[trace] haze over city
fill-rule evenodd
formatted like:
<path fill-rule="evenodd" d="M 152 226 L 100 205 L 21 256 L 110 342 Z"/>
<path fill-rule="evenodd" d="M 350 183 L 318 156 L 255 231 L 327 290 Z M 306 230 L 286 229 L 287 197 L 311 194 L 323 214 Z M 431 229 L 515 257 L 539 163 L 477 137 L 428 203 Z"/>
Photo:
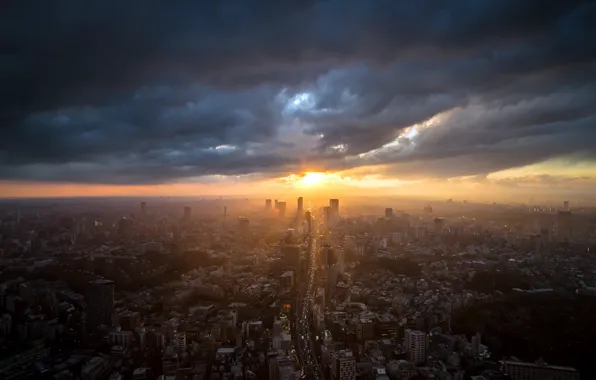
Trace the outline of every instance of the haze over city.
<path fill-rule="evenodd" d="M 0 10 L 0 380 L 577 380 L 595 379 L 596 294 L 596 2 L 576 0 L 122 0 L 4 0 Z"/>

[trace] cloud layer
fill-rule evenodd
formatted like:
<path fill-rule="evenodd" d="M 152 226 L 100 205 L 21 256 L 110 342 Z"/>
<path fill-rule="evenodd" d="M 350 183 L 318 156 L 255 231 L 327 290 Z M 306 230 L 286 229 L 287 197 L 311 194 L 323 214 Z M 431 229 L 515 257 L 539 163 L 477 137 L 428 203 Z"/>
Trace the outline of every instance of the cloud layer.
<path fill-rule="evenodd" d="M 178 2 L 171 4 L 155 1 L 34 2 L 25 0 L 4 5 L 0 18 L 0 81 L 4 84 L 0 96 L 0 179 L 114 183 L 125 184 L 199 180 L 211 175 L 243 175 L 278 176 L 307 169 L 340 170 L 381 164 L 385 173 L 400 178 L 482 175 L 563 156 L 594 161 L 596 154 L 596 3 L 584 1 L 422 1 L 296 1 L 280 2 L 260 1 Z"/>

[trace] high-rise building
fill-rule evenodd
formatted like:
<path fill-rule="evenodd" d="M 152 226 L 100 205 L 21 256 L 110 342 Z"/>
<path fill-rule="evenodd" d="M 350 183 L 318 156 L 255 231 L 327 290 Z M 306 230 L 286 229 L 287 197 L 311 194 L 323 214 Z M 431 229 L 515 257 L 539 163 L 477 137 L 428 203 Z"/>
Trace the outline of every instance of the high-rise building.
<path fill-rule="evenodd" d="M 563 206 L 563 210 L 565 211 L 569 211 L 569 201 L 564 201 Z"/>
<path fill-rule="evenodd" d="M 331 373 L 331 378 L 334 380 L 355 380 L 356 376 L 356 368 L 355 359 L 351 351 L 343 350 L 333 352 L 332 356 Z"/>
<path fill-rule="evenodd" d="M 385 211 L 385 218 L 392 218 L 393 216 L 393 209 L 391 208 L 386 208 Z"/>
<path fill-rule="evenodd" d="M 286 212 L 286 203 L 285 201 L 283 202 L 277 202 L 278 215 L 281 217 L 284 217 Z"/>
<path fill-rule="evenodd" d="M 434 221 L 434 233 L 437 235 L 441 235 L 443 231 L 444 227 L 444 219 L 442 218 L 435 218 Z"/>
<path fill-rule="evenodd" d="M 191 218 L 192 208 L 189 206 L 185 206 L 184 209 L 184 218 L 185 220 L 189 220 Z"/>
<path fill-rule="evenodd" d="M 571 211 L 559 211 L 557 217 L 557 237 L 559 242 L 563 242 L 568 241 L 572 238 L 573 231 L 572 220 L 572 216 Z"/>
<path fill-rule="evenodd" d="M 223 212 L 224 210 L 224 218 L 227 218 L 227 206 L 224 206 Z"/>
<path fill-rule="evenodd" d="M 86 294 L 86 308 L 87 314 L 86 319 L 88 331 L 92 331 L 99 326 L 102 325 L 112 326 L 113 322 L 114 302 L 114 282 L 107 280 L 95 280 L 88 283 Z"/>
<path fill-rule="evenodd" d="M 307 232 L 310 233 L 311 233 L 312 229 L 312 216 L 310 211 L 306 211 L 305 216 L 305 221 L 307 224 Z"/>
<path fill-rule="evenodd" d="M 141 216 L 146 216 L 147 206 L 146 202 L 141 202 L 140 205 Z"/>
<path fill-rule="evenodd" d="M 426 334 L 421 331 L 409 329 L 406 329 L 405 334 L 405 345 L 408 355 L 409 360 L 415 364 L 423 364 L 426 360 Z"/>
<path fill-rule="evenodd" d="M 332 220 L 335 221 L 339 218 L 339 199 L 330 199 L 329 202 L 330 211 Z"/>
<path fill-rule="evenodd" d="M 302 216 L 303 210 L 303 197 L 299 197 L 297 200 L 297 212 L 300 218 Z"/>
<path fill-rule="evenodd" d="M 265 208 L 266 210 L 270 210 L 272 207 L 272 200 L 270 199 L 266 199 L 265 202 Z"/>

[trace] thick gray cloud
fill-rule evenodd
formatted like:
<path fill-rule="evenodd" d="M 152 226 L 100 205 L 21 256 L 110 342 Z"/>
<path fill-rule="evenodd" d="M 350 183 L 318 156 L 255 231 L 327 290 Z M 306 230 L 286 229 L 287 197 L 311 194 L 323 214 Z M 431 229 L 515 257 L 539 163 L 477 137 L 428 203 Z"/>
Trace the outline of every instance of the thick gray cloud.
<path fill-rule="evenodd" d="M 214 174 L 284 173 L 309 165 L 335 169 L 374 164 L 391 165 L 395 175 L 406 176 L 416 173 L 444 177 L 485 173 L 568 155 L 594 157 L 596 98 L 596 3 L 583 1 L 496 0 L 492 1 L 300 1 L 274 2 L 260 0 L 204 2 L 114 1 L 23 1 L 6 3 L 0 15 L 0 83 L 0 178 L 117 183 L 159 183 Z M 449 116 L 414 136 L 401 135 L 406 128 L 450 110 Z M 401 144 L 380 148 L 401 136 Z"/>

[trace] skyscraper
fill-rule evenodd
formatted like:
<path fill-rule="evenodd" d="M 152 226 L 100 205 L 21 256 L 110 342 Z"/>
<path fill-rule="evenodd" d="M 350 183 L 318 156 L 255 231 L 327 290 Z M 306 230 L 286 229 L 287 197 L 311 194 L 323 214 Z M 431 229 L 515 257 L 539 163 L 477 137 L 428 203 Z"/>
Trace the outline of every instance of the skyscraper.
<path fill-rule="evenodd" d="M 87 288 L 86 297 L 86 306 L 87 314 L 86 318 L 88 331 L 92 331 L 99 326 L 102 325 L 112 326 L 113 321 L 114 301 L 114 281 L 102 280 L 89 281 Z"/>
<path fill-rule="evenodd" d="M 385 211 L 385 218 L 392 218 L 393 216 L 393 209 L 391 208 L 386 208 Z"/>
<path fill-rule="evenodd" d="M 146 210 L 147 212 L 146 207 L 146 202 L 141 202 L 140 205 L 141 216 L 146 216 Z"/>
<path fill-rule="evenodd" d="M 185 220 L 189 220 L 191 218 L 192 208 L 189 206 L 185 206 L 184 209 L 184 218 Z"/>
<path fill-rule="evenodd" d="M 299 197 L 297 200 L 297 211 L 299 216 L 301 217 L 303 212 L 303 197 Z"/>
<path fill-rule="evenodd" d="M 563 209 L 564 211 L 568 211 L 569 209 L 569 201 L 564 201 L 563 205 Z"/>
<path fill-rule="evenodd" d="M 311 233 L 312 229 L 312 216 L 310 211 L 306 211 L 305 216 L 305 220 L 307 224 L 307 232 L 310 233 Z"/>
<path fill-rule="evenodd" d="M 277 202 L 278 215 L 281 217 L 284 217 L 286 212 L 286 203 L 285 201 L 283 202 Z"/>
<path fill-rule="evenodd" d="M 560 243 L 561 242 L 569 241 L 572 237 L 573 230 L 572 225 L 572 216 L 571 211 L 559 211 L 557 217 L 557 237 Z"/>
<path fill-rule="evenodd" d="M 442 218 L 435 218 L 434 221 L 434 231 L 436 235 L 441 235 L 443 231 L 444 227 L 444 219 Z"/>
<path fill-rule="evenodd" d="M 270 199 L 266 199 L 265 202 L 265 209 L 267 210 L 271 210 L 272 206 L 272 200 Z"/>
<path fill-rule="evenodd" d="M 339 199 L 330 199 L 329 204 L 331 215 L 332 218 L 335 219 L 339 217 Z"/>

